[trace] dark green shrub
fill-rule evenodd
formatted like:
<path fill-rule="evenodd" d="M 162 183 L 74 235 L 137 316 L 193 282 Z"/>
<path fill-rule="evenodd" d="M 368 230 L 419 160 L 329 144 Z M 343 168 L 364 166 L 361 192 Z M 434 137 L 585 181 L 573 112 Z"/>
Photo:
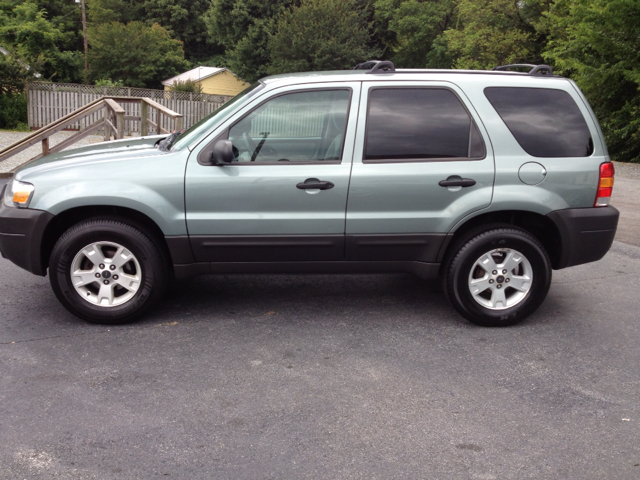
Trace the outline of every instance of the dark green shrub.
<path fill-rule="evenodd" d="M 25 128 L 20 126 L 20 123 L 25 124 L 27 123 L 27 103 L 26 96 L 23 92 L 18 94 L 0 94 L 0 129 L 14 129 L 20 127 L 24 129 Z"/>
<path fill-rule="evenodd" d="M 181 92 L 202 93 L 202 86 L 197 82 L 193 80 L 188 80 L 182 81 L 178 80 L 173 83 L 169 88 L 170 91 Z"/>
<path fill-rule="evenodd" d="M 27 102 L 24 87 L 27 81 L 33 78 L 33 74 L 23 61 L 12 54 L 5 55 L 0 53 L 0 129 L 14 129 L 27 122 Z"/>

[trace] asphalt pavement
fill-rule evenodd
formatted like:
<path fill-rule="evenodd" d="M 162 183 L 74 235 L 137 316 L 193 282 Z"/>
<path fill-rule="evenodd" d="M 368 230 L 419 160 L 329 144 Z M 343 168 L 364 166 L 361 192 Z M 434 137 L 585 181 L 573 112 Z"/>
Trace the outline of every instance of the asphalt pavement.
<path fill-rule="evenodd" d="M 640 479 L 640 248 L 618 241 L 602 261 L 555 272 L 549 296 L 540 309 L 524 323 L 505 329 L 478 328 L 458 316 L 441 295 L 410 275 L 322 276 L 207 276 L 177 286 L 139 323 L 111 328 L 82 322 L 62 309 L 44 278 L 34 276 L 0 259 L 0 479 L 354 479 Z M 614 199 L 632 198 L 622 209 L 624 223 L 635 224 L 633 193 L 639 191 L 640 179 L 617 175 Z M 638 240 L 630 227 L 629 241 Z"/>

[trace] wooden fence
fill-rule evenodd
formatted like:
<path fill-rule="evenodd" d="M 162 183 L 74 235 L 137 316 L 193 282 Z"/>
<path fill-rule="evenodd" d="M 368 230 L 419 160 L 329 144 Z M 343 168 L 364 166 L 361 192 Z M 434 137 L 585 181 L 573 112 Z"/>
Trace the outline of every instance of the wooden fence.
<path fill-rule="evenodd" d="M 30 82 L 27 87 L 28 111 L 28 126 L 33 129 L 42 128 L 87 104 L 102 97 L 147 97 L 164 106 L 183 115 L 182 128 L 188 128 L 218 108 L 233 97 L 228 96 L 134 88 L 130 87 L 102 87 L 87 85 L 35 82 Z M 101 114 L 96 112 L 67 127 L 73 130 L 81 130 L 95 123 Z M 140 102 L 123 104 L 126 117 L 141 117 Z M 125 136 L 134 132 L 139 133 L 140 122 L 125 120 L 124 125 Z M 161 128 L 170 131 L 173 127 L 172 119 L 162 115 L 160 121 Z M 157 110 L 149 111 L 149 119 L 156 124 L 158 120 Z"/>

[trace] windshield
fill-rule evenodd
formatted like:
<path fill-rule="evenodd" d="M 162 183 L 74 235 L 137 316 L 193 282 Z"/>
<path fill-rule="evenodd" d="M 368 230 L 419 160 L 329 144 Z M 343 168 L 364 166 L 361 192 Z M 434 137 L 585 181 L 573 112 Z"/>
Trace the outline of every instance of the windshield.
<path fill-rule="evenodd" d="M 260 90 L 265 86 L 263 83 L 257 82 L 252 85 L 238 94 L 219 108 L 192 126 L 181 134 L 173 146 L 172 150 L 180 150 L 195 142 L 210 130 L 217 121 L 217 117 L 224 111 L 233 105 L 237 103 L 242 99 L 247 99 Z"/>

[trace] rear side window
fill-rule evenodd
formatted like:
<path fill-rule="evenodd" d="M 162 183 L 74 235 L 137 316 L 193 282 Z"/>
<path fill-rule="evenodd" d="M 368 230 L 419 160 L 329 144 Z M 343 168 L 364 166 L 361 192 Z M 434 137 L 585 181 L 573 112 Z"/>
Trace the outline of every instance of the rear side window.
<path fill-rule="evenodd" d="M 577 105 L 568 93 L 561 90 L 534 88 L 508 87 L 489 87 L 484 90 L 486 96 L 520 145 L 528 154 L 537 157 L 579 157 L 590 156 L 593 152 L 593 140 L 584 118 Z"/>
<path fill-rule="evenodd" d="M 369 95 L 364 162 L 400 161 L 480 159 L 485 157 L 485 148 L 484 143 L 475 123 L 456 95 L 450 90 L 442 88 L 402 88 L 380 88 L 372 89 Z"/>

